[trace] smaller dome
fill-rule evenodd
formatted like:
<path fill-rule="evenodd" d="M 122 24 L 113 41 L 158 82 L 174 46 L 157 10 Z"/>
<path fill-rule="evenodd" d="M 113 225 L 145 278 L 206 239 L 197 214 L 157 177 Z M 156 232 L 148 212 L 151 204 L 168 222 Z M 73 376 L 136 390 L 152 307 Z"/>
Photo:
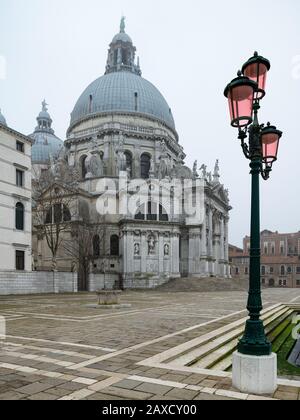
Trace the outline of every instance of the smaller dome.
<path fill-rule="evenodd" d="M 43 133 L 41 132 L 39 133 L 36 132 L 29 136 L 35 141 L 32 147 L 32 164 L 48 164 L 52 156 L 55 160 L 58 157 L 63 147 L 63 141 L 56 137 L 56 136 L 49 133 Z"/>
<path fill-rule="evenodd" d="M 7 126 L 6 120 L 2 113 L 1 112 L 1 108 L 0 111 L 0 124 L 5 125 L 3 126 Z"/>
<path fill-rule="evenodd" d="M 54 131 L 52 128 L 52 120 L 48 111 L 47 105 L 45 99 L 42 104 L 42 110 L 39 114 L 37 118 L 38 125 L 35 130 L 30 136 L 34 141 L 32 148 L 32 164 L 48 164 L 52 158 L 57 158 L 63 148 L 63 141 L 58 138 L 54 133 Z"/>
<path fill-rule="evenodd" d="M 42 110 L 39 114 L 38 118 L 41 119 L 46 119 L 51 120 L 50 114 L 46 111 Z"/>
<path fill-rule="evenodd" d="M 128 34 L 120 32 L 119 34 L 115 35 L 115 37 L 113 39 L 112 43 L 123 42 L 131 43 L 132 45 L 132 40 Z"/>

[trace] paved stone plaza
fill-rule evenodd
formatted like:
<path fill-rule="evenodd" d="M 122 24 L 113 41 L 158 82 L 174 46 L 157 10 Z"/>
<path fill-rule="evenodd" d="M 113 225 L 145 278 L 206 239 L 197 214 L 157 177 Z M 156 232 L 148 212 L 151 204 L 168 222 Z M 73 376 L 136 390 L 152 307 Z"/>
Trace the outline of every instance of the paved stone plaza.
<path fill-rule="evenodd" d="M 164 364 L 148 363 L 157 355 L 246 316 L 245 306 L 247 294 L 241 291 L 196 293 L 174 293 L 167 291 L 125 292 L 122 296 L 122 304 L 131 304 L 131 308 L 116 310 L 94 309 L 90 306 L 98 301 L 95 294 L 0 297 L 0 315 L 6 319 L 7 335 L 0 348 L 0 399 L 67 400 L 156 400 L 259 399 L 264 398 L 239 393 L 231 387 L 230 373 L 201 371 L 190 367 L 172 368 Z M 300 302 L 300 290 L 288 289 L 264 290 L 265 309 L 279 303 Z M 281 380 L 278 390 L 271 398 L 277 399 L 300 399 L 300 389 L 296 381 Z"/>

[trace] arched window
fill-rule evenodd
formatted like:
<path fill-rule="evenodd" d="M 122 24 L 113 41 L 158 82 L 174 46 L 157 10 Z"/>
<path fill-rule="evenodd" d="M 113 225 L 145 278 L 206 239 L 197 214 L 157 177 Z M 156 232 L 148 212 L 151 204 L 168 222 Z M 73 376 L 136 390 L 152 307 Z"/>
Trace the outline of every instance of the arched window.
<path fill-rule="evenodd" d="M 82 156 L 80 161 L 81 163 L 81 171 L 82 179 L 86 179 L 85 178 L 87 174 L 86 166 L 86 162 L 87 156 L 83 155 L 85 156 Z"/>
<path fill-rule="evenodd" d="M 99 235 L 95 235 L 93 239 L 93 254 L 95 258 L 98 258 L 100 255 L 100 239 Z"/>
<path fill-rule="evenodd" d="M 24 205 L 21 203 L 17 203 L 15 209 L 15 225 L 17 230 L 19 230 L 23 231 L 24 229 Z"/>
<path fill-rule="evenodd" d="M 93 112 L 92 111 L 93 97 L 91 94 L 89 97 L 89 113 Z"/>
<path fill-rule="evenodd" d="M 62 208 L 61 204 L 55 204 L 53 207 L 54 219 L 54 223 L 61 223 L 62 219 Z"/>
<path fill-rule="evenodd" d="M 66 222 L 70 222 L 71 220 L 71 214 L 69 208 L 65 205 L 63 205 L 63 221 Z"/>
<path fill-rule="evenodd" d="M 169 220 L 169 219 L 168 215 L 166 211 L 161 204 L 160 206 L 159 204 L 159 221 L 166 222 L 170 221 Z"/>
<path fill-rule="evenodd" d="M 147 219 L 149 221 L 157 221 L 157 204 L 153 202 L 148 202 L 148 206 Z"/>
<path fill-rule="evenodd" d="M 266 275 L 266 270 L 265 266 L 262 266 L 261 271 L 261 272 L 263 276 Z"/>
<path fill-rule="evenodd" d="M 130 177 L 132 177 L 132 156 L 130 152 L 126 151 L 125 153 L 126 161 L 126 168 L 130 170 L 129 171 Z"/>
<path fill-rule="evenodd" d="M 161 204 L 158 205 L 156 202 L 150 201 L 145 205 L 142 205 L 138 210 L 135 216 L 135 220 L 145 220 L 145 206 L 146 208 L 146 219 L 149 221 L 159 221 L 168 222 L 169 218 L 168 214 Z"/>
<path fill-rule="evenodd" d="M 112 235 L 110 241 L 110 255 L 113 256 L 119 256 L 119 239 L 118 235 Z"/>
<path fill-rule="evenodd" d="M 147 154 L 143 154 L 141 157 L 141 178 L 144 179 L 148 179 L 149 177 L 150 168 L 151 164 L 151 157 Z"/>
<path fill-rule="evenodd" d="M 64 222 L 70 222 L 71 220 L 71 215 L 70 211 L 66 205 L 58 204 L 53 205 L 55 206 L 49 208 L 46 214 L 45 220 L 45 224 L 49 224 L 56 223 L 56 224 Z"/>
<path fill-rule="evenodd" d="M 138 210 L 135 216 L 135 220 L 145 220 L 145 205 L 142 205 Z"/>
<path fill-rule="evenodd" d="M 285 267 L 283 266 L 281 266 L 281 275 L 285 275 Z"/>
<path fill-rule="evenodd" d="M 270 279 L 269 282 L 269 287 L 274 287 L 275 285 L 275 280 L 274 279 Z"/>
<path fill-rule="evenodd" d="M 52 207 L 50 207 L 47 212 L 45 220 L 45 224 L 51 224 L 52 222 Z"/>

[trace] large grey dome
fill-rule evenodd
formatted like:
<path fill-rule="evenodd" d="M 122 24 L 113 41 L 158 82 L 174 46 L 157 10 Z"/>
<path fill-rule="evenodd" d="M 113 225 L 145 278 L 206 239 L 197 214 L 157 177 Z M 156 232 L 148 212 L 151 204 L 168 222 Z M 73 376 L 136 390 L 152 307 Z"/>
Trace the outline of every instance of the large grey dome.
<path fill-rule="evenodd" d="M 106 74 L 93 82 L 82 94 L 76 104 L 71 116 L 71 128 L 78 122 L 88 117 L 103 113 L 121 112 L 142 114 L 159 120 L 171 128 L 175 130 L 175 125 L 171 110 L 163 96 L 153 84 L 134 73 L 127 71 L 120 71 Z"/>

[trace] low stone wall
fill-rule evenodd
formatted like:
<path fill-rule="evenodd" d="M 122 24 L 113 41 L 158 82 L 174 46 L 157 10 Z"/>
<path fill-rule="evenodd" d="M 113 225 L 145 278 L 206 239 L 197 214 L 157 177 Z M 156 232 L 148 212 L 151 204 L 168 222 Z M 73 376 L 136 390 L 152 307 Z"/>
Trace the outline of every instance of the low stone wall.
<path fill-rule="evenodd" d="M 77 273 L 55 272 L 6 272 L 0 271 L 0 295 L 42 294 L 59 293 L 72 293 L 78 291 Z"/>

